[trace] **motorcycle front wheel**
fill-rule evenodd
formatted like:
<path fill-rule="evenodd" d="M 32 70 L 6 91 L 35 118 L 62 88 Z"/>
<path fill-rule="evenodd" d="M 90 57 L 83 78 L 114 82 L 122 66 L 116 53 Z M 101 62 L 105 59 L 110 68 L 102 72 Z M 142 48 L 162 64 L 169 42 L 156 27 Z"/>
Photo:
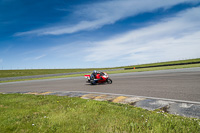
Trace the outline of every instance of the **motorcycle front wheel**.
<path fill-rule="evenodd" d="M 112 84 L 112 80 L 111 79 L 107 79 L 107 83 L 110 84 Z"/>

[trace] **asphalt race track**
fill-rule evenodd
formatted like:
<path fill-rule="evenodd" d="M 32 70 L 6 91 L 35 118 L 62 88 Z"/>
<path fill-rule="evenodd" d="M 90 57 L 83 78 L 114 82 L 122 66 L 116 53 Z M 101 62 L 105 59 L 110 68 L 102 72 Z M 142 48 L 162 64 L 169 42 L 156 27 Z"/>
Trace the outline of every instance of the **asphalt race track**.
<path fill-rule="evenodd" d="M 28 81 L 20 82 L 4 83 L 0 83 L 0 92 L 12 92 L 41 91 L 79 91 L 96 92 L 111 93 L 120 94 L 133 95 L 151 97 L 171 99 L 200 102 L 200 67 L 196 68 L 190 68 L 182 69 L 166 70 L 146 72 L 137 72 L 133 73 L 115 74 L 109 75 L 112 80 L 113 80 L 113 84 L 109 85 L 110 84 L 100 85 L 91 85 L 87 83 L 85 77 L 64 78 L 60 79 L 40 80 Z"/>

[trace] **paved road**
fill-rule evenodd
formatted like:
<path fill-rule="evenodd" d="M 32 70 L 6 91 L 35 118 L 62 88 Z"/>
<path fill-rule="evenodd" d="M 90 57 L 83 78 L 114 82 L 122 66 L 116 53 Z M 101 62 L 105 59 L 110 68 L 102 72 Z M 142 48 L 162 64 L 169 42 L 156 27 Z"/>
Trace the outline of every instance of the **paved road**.
<path fill-rule="evenodd" d="M 98 92 L 111 93 L 122 94 L 142 96 L 162 98 L 182 100 L 200 102 L 200 67 L 196 68 L 181 69 L 173 70 L 154 71 L 150 72 L 138 72 L 134 73 L 116 74 L 110 75 L 111 79 L 113 80 L 113 84 L 109 85 L 97 85 L 93 86 L 85 82 L 87 80 L 83 78 L 85 77 L 65 78 L 59 79 L 41 80 L 21 82 L 11 83 L 0 83 L 0 92 L 11 92 L 34 91 L 77 91 Z"/>

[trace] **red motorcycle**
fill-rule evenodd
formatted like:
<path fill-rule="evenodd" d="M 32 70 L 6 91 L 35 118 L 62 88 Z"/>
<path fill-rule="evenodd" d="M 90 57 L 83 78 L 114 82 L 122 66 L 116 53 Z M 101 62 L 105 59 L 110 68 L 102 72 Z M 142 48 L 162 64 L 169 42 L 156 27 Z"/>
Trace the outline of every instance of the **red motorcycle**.
<path fill-rule="evenodd" d="M 93 74 L 93 73 L 90 75 L 85 75 L 83 76 L 89 80 L 87 82 L 92 84 L 93 85 L 97 84 L 101 84 L 105 83 L 112 84 L 112 81 L 109 77 L 107 73 L 103 72 L 98 72 L 100 73 Z"/>

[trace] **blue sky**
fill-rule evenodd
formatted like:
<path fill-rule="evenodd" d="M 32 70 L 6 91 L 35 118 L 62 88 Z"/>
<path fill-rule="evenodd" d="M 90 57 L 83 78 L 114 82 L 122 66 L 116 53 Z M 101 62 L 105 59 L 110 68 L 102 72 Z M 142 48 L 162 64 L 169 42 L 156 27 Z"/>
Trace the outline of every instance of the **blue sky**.
<path fill-rule="evenodd" d="M 39 69 L 43 68 L 48 69 L 53 68 L 80 68 L 103 67 L 110 67 L 132 65 L 148 63 L 196 58 L 200 58 L 200 5 L 200 0 L 175 0 L 171 1 L 155 0 L 86 0 L 14 0 L 0 0 L 0 69 Z"/>

